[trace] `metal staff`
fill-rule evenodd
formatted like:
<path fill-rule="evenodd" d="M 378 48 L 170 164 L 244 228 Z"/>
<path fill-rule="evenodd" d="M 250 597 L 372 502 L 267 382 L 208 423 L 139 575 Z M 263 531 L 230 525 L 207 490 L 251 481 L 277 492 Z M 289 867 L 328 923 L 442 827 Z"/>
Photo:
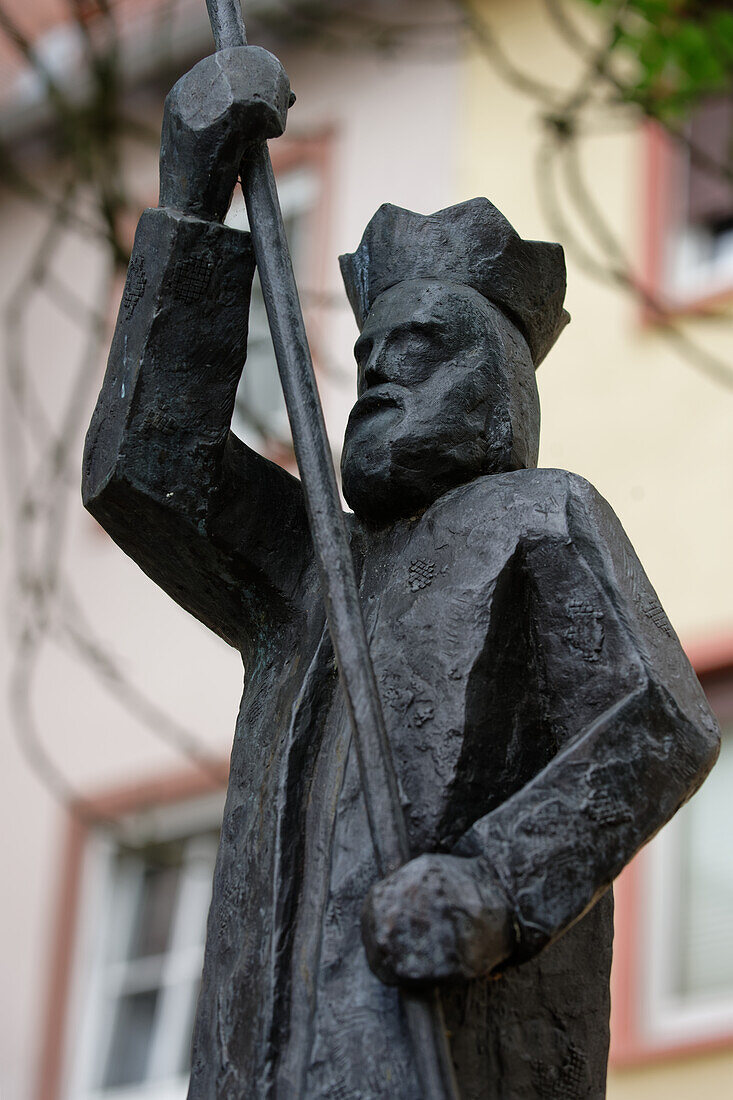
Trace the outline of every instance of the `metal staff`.
<path fill-rule="evenodd" d="M 303 488 L 329 626 L 356 745 L 369 825 L 380 873 L 385 876 L 410 858 L 406 828 L 399 798 L 397 782 L 363 620 L 358 591 L 329 445 L 267 144 L 263 141 L 248 151 L 241 180 L 252 240 Z M 425 1100 L 459 1100 L 438 992 L 434 990 L 422 995 L 400 992 L 415 1053 L 415 1061 Z M 217 50 L 248 44 L 239 0 L 206 0 Z"/>

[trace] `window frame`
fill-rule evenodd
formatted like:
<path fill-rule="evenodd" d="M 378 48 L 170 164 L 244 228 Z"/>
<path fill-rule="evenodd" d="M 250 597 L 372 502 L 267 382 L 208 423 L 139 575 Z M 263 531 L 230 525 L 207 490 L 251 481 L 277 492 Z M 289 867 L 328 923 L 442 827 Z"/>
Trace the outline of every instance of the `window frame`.
<path fill-rule="evenodd" d="M 680 183 L 690 169 L 681 145 L 657 122 L 647 121 L 642 124 L 643 193 L 644 197 L 640 230 L 642 245 L 639 287 L 642 295 L 641 322 L 650 326 L 670 316 L 704 315 L 733 301 L 733 256 L 729 278 L 717 284 L 711 279 L 711 288 L 698 292 L 674 292 L 665 273 L 667 249 L 672 235 L 681 222 L 679 210 L 681 204 Z"/>
<path fill-rule="evenodd" d="M 675 869 L 670 867 L 679 835 L 673 821 L 655 841 L 655 851 L 645 848 L 620 875 L 615 884 L 615 925 L 614 958 L 611 982 L 611 1038 L 610 1065 L 619 1068 L 733 1047 L 733 994 L 714 1008 L 713 998 L 709 1004 L 684 1005 L 664 996 L 664 984 L 660 979 L 660 968 L 669 956 L 669 932 L 665 930 L 660 938 L 652 921 L 661 897 L 669 894 Z M 687 650 L 693 667 L 716 711 L 726 720 L 733 716 L 733 635 Z M 654 906 L 649 904 L 651 893 L 657 893 Z M 650 1023 L 648 1014 L 657 1012 L 657 1018 Z"/>
<path fill-rule="evenodd" d="M 325 293 L 329 246 L 332 234 L 333 164 L 334 130 L 328 126 L 305 134 L 287 134 L 268 145 L 275 178 L 300 171 L 310 172 L 316 181 L 317 193 L 314 202 L 303 218 L 303 250 L 299 284 L 301 295 L 304 289 L 312 293 L 316 299 Z M 316 378 L 324 371 L 320 349 L 323 337 L 323 310 L 306 299 L 301 301 Z M 291 442 L 270 437 L 258 449 L 264 457 L 296 474 L 297 468 Z"/>
<path fill-rule="evenodd" d="M 142 815 L 169 814 L 204 805 L 208 798 L 224 799 L 228 777 L 228 762 L 223 762 L 206 772 L 193 768 L 118 787 L 81 799 L 67 809 L 55 905 L 51 906 L 53 932 L 50 950 L 50 963 L 35 1094 L 36 1100 L 62 1100 L 67 1086 L 71 1063 L 68 1041 L 82 1017 L 82 945 L 87 942 L 98 900 L 101 883 L 95 871 L 105 857 L 105 846 L 109 845 L 98 826 L 106 822 L 122 823 L 139 819 Z M 121 1090 L 99 1092 L 99 1097 L 125 1100 L 125 1093 Z M 129 1090 L 130 1100 L 145 1100 L 145 1094 L 139 1086 Z M 155 1100 L 168 1100 L 157 1085 Z"/>

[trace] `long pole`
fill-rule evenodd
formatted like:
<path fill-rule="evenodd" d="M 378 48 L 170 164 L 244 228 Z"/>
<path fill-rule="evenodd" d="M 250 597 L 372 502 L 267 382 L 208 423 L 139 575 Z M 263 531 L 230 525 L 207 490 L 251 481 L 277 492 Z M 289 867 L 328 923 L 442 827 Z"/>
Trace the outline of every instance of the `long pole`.
<path fill-rule="evenodd" d="M 248 152 L 241 177 L 253 246 L 293 439 L 319 571 L 328 622 L 357 749 L 363 793 L 380 875 L 387 875 L 410 858 L 407 835 L 390 748 L 368 644 L 349 544 L 299 299 L 267 145 L 265 141 Z M 425 1100 L 459 1100 L 438 992 L 434 990 L 420 995 L 402 990 L 401 997 L 413 1046 L 415 1061 Z M 239 0 L 206 0 L 217 50 L 248 44 Z"/>

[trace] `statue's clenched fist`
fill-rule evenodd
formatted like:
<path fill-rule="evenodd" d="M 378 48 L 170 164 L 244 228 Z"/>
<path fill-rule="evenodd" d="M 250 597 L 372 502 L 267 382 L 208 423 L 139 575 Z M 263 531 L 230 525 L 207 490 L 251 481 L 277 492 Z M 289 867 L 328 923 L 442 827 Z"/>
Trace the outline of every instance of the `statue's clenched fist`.
<path fill-rule="evenodd" d="M 289 78 L 277 59 L 261 47 L 247 46 L 222 50 L 198 63 L 176 83 L 166 99 L 161 142 L 160 169 L 160 205 L 213 220 L 222 221 L 228 208 L 246 147 L 252 142 L 277 137 L 284 131 L 291 98 Z"/>
<path fill-rule="evenodd" d="M 512 917 L 510 907 L 502 890 L 477 860 L 446 855 L 424 855 L 409 862 L 372 888 L 366 899 L 362 919 L 362 933 L 370 966 L 376 975 L 387 984 L 419 985 L 450 980 L 465 980 L 489 973 L 509 957 L 513 947 Z"/>

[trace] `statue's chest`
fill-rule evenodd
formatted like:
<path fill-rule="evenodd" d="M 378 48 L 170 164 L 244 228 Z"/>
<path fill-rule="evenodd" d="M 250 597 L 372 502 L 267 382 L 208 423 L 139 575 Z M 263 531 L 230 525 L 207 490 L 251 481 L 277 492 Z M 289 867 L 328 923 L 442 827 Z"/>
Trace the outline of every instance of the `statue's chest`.
<path fill-rule="evenodd" d="M 509 531 L 491 540 L 468 529 L 426 524 L 415 530 L 402 530 L 368 547 L 361 578 L 361 591 L 369 640 L 388 733 L 414 838 L 419 844 L 434 842 L 453 816 L 449 806 L 462 774 L 473 762 L 466 757 L 476 718 L 476 698 L 484 681 L 491 678 L 491 660 L 486 651 L 492 644 L 497 581 L 505 574 L 517 546 Z"/>

